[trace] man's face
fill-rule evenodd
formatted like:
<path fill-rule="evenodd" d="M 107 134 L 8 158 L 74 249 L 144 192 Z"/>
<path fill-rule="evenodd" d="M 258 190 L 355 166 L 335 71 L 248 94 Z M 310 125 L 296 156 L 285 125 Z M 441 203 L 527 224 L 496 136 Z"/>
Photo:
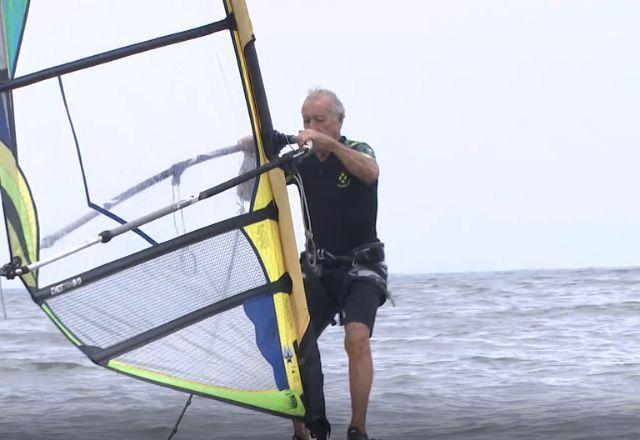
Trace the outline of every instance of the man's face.
<path fill-rule="evenodd" d="M 326 96 L 321 96 L 317 98 L 306 99 L 302 107 L 303 124 L 305 129 L 311 129 L 327 135 L 335 139 L 340 139 L 341 122 L 338 117 L 332 110 L 332 101 L 330 97 Z"/>

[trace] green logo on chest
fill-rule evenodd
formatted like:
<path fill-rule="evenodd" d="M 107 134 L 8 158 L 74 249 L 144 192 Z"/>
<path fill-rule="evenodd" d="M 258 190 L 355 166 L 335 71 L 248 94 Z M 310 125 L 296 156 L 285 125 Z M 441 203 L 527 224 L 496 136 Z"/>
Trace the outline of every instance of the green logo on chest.
<path fill-rule="evenodd" d="M 340 188 L 345 188 L 349 185 L 351 181 L 351 177 L 347 174 L 345 172 L 341 172 L 339 176 L 338 177 L 338 181 L 337 186 Z"/>

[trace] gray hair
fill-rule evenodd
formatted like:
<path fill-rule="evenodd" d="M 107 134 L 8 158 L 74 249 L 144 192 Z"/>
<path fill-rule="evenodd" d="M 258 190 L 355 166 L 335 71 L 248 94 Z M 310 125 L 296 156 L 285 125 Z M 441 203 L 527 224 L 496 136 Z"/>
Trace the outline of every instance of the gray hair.
<path fill-rule="evenodd" d="M 309 90 L 305 101 L 312 99 L 317 99 L 326 96 L 330 98 L 332 102 L 331 111 L 337 116 L 339 121 L 342 122 L 345 116 L 345 111 L 344 106 L 340 100 L 334 92 L 323 88 L 317 87 Z"/>

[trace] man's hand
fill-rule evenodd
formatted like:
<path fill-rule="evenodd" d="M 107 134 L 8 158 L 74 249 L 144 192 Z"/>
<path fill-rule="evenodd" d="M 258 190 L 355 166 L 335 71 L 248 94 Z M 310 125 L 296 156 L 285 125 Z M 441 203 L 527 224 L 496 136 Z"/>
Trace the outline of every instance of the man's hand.
<path fill-rule="evenodd" d="M 313 150 L 320 160 L 326 159 L 329 155 L 335 151 L 336 147 L 340 147 L 337 140 L 323 133 L 311 129 L 307 129 L 298 133 L 298 143 L 300 147 L 305 147 L 306 142 L 309 140 L 313 142 Z"/>

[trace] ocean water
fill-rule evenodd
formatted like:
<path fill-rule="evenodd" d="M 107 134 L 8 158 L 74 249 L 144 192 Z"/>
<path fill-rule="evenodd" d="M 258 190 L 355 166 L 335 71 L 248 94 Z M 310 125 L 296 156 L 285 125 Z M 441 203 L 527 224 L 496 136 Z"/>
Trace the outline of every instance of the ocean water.
<path fill-rule="evenodd" d="M 369 435 L 383 439 L 640 439 L 640 268 L 627 268 L 392 276 L 390 284 L 398 306 L 386 305 L 380 310 L 373 339 L 375 377 L 368 418 Z M 0 319 L 0 439 L 118 439 L 167 440 L 188 395 L 131 379 L 93 365 L 55 329 L 24 291 L 5 292 L 8 319 Z M 173 439 L 291 439 L 290 422 L 195 396 Z M 350 415 L 346 358 L 342 346 L 342 328 L 330 328 L 320 339 L 325 374 L 328 414 L 334 428 L 333 439 L 344 439 Z"/>

